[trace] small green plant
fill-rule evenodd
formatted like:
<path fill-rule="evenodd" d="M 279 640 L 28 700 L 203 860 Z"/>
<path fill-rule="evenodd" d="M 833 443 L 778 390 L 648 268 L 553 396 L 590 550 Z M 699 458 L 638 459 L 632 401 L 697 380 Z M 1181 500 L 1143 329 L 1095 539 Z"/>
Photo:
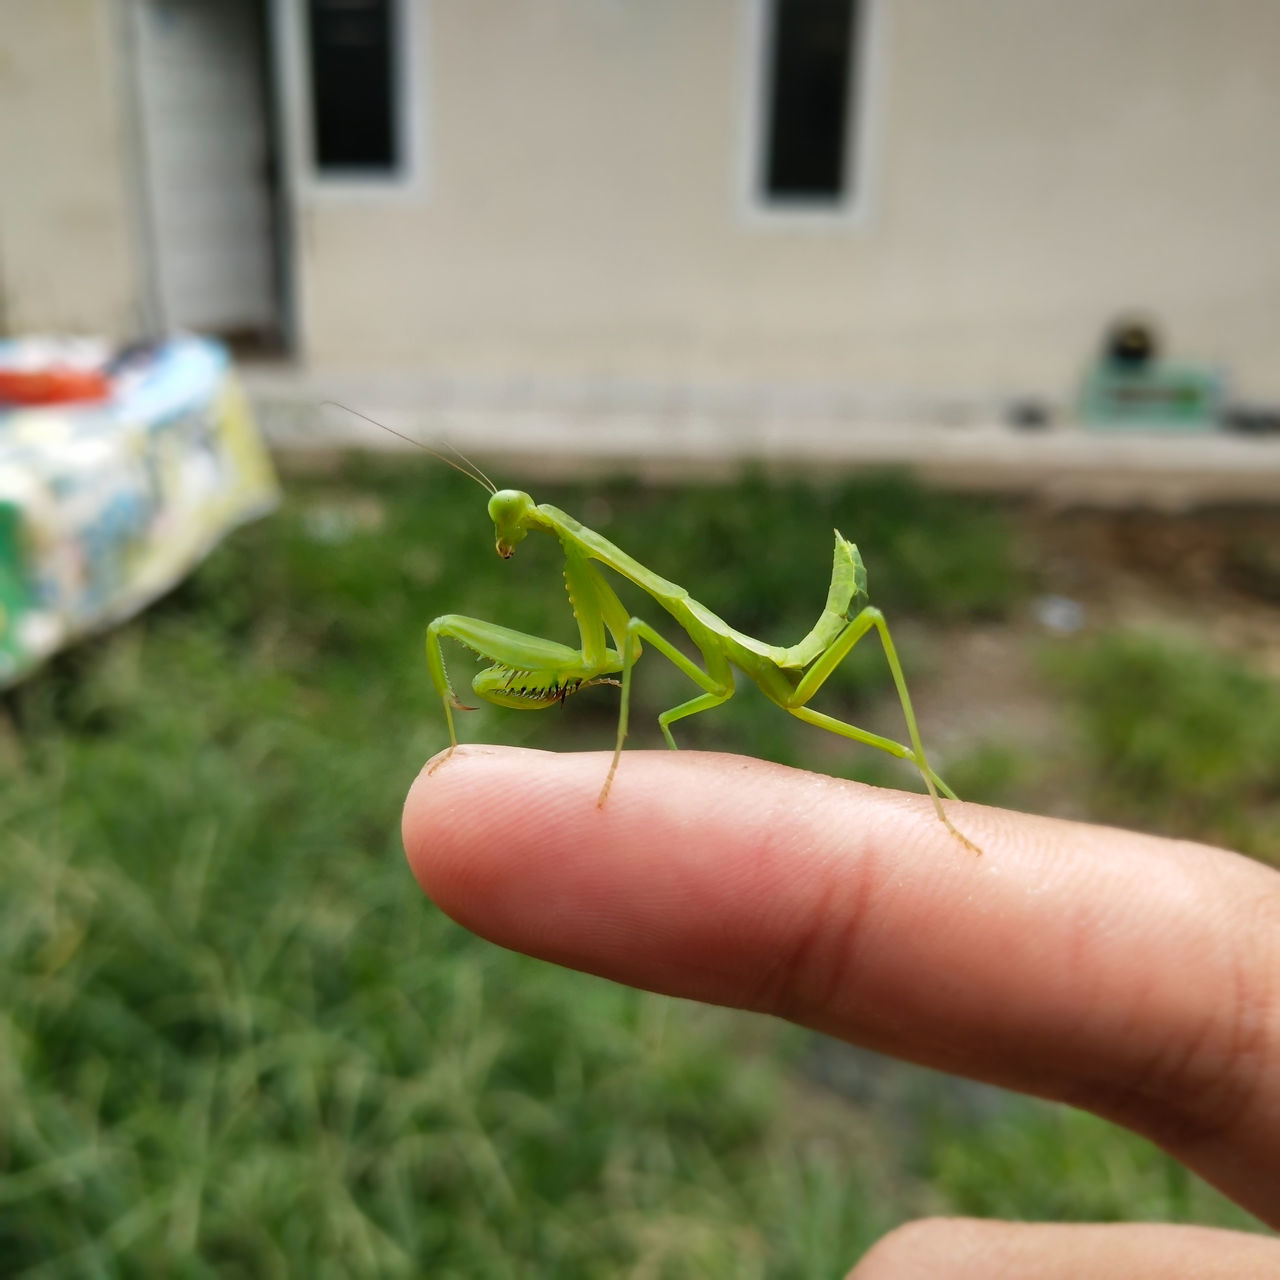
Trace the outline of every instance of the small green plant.
<path fill-rule="evenodd" d="M 1175 1222 L 1213 1222 L 1246 1230 L 1257 1223 L 1151 1143 L 1094 1116 L 1068 1107 L 1012 1098 L 1002 1113 L 977 1123 L 948 1118 L 931 1123 L 928 1144 L 929 1176 L 950 1213 L 1021 1220 L 1118 1222 L 1136 1219 Z"/>
<path fill-rule="evenodd" d="M 1007 805 L 1013 803 L 1032 771 L 1025 750 L 1015 746 L 994 742 L 985 742 L 979 744 L 949 764 L 949 770 L 958 781 L 958 788 L 969 800 L 989 805 Z"/>
<path fill-rule="evenodd" d="M 1100 815 L 1163 832 L 1218 840 L 1257 854 L 1267 853 L 1264 832 L 1280 801 L 1280 685 L 1250 670 L 1242 661 L 1199 645 L 1143 634 L 1117 632 L 1053 655 L 1049 666 L 1068 694 L 1083 732 Z"/>

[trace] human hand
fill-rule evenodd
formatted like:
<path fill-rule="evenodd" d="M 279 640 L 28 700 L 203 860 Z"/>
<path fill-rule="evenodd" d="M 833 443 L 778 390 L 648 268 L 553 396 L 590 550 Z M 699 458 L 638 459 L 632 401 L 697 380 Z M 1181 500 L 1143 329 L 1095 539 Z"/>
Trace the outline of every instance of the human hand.
<path fill-rule="evenodd" d="M 1280 876 L 1258 863 L 1205 846 L 974 806 L 952 807 L 958 824 L 984 851 L 978 858 L 945 830 L 926 798 L 875 789 L 730 755 L 629 751 L 604 808 L 595 805 L 609 757 L 472 746 L 414 783 L 403 816 L 404 845 L 418 882 L 440 907 L 473 931 L 510 948 L 649 990 L 770 1013 L 893 1056 L 1081 1107 L 1142 1133 L 1275 1228 L 1280 1226 Z M 880 1241 L 852 1273 L 858 1280 L 1130 1277 L 1217 1279 L 1280 1276 L 1280 1241 L 1192 1227 L 1027 1225 L 938 1219 L 908 1225 Z"/>

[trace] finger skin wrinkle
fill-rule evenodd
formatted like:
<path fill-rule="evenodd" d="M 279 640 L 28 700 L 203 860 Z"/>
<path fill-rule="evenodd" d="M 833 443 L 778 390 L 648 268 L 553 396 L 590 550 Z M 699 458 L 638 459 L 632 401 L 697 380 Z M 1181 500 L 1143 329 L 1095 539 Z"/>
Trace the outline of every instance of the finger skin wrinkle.
<path fill-rule="evenodd" d="M 931 835 L 937 817 L 926 799 L 857 784 L 822 782 L 813 812 L 817 832 L 800 847 L 794 841 L 786 850 L 778 872 L 794 881 L 802 876 L 808 881 L 802 909 L 793 911 L 787 945 L 756 983 L 746 1006 L 837 1035 L 848 1032 L 848 1017 L 877 1021 L 874 1010 L 858 998 L 875 966 L 875 947 L 894 926 L 887 918 L 911 910 L 899 900 L 901 888 L 894 873 L 895 864 L 927 864 L 927 840 L 898 840 L 891 854 L 884 853 L 885 842 L 876 838 L 880 815 L 890 814 L 895 832 L 916 824 Z M 832 844 L 830 823 L 822 816 L 822 800 L 833 794 L 842 799 L 850 792 L 868 801 L 868 822 Z M 952 850 L 968 869 L 971 856 L 957 840 Z M 842 1025 L 832 1025 L 832 1011 L 840 1011 Z"/>
<path fill-rule="evenodd" d="M 804 1024 L 811 1022 L 817 1011 L 829 1009 L 859 982 L 858 943 L 879 875 L 874 859 L 866 850 L 847 860 L 822 865 L 816 878 L 821 880 L 789 933 L 790 943 L 758 983 L 751 1007 Z"/>
<path fill-rule="evenodd" d="M 1191 1132 L 1186 1145 L 1230 1144 L 1247 1132 L 1261 1126 L 1280 1142 L 1280 1103 L 1272 1096 L 1280 1064 L 1280 895 L 1265 892 L 1249 905 L 1246 923 L 1235 934 L 1235 944 L 1230 962 L 1230 1001 L 1224 1013 L 1226 1028 L 1222 1033 L 1224 1080 L 1216 1090 L 1211 1088 L 1201 1107 L 1200 1130 Z"/>
<path fill-rule="evenodd" d="M 1264 893 L 1249 906 L 1241 919 L 1220 921 L 1215 935 L 1227 939 L 1227 954 L 1217 957 L 1213 967 L 1220 972 L 1221 1001 L 1202 1017 L 1198 1025 L 1171 1027 L 1165 1041 L 1155 1047 L 1147 1061 L 1109 1101 L 1112 1116 L 1140 1128 L 1167 1149 L 1182 1155 L 1220 1142 L 1257 1123 L 1265 1109 L 1263 1095 L 1273 1077 L 1277 1048 L 1275 925 L 1266 926 L 1259 917 L 1275 915 L 1275 898 Z"/>
<path fill-rule="evenodd" d="M 1272 871 L 1204 846 L 1173 846 L 1187 857 L 1200 911 L 1184 920 L 1182 941 L 1152 949 L 1152 961 L 1131 986 L 1126 999 L 1133 1027 L 1132 1052 L 1098 1070 L 1074 1071 L 1056 1097 L 1139 1131 L 1274 1225 L 1280 1225 L 1280 1177 L 1274 1154 L 1280 1143 L 1280 1102 L 1275 1093 L 1280 1071 L 1280 904 Z M 1162 955 L 1178 964 L 1188 993 L 1182 1005 L 1166 1000 L 1163 1016 L 1152 1016 L 1150 1004 L 1167 980 L 1157 963 Z M 1112 1001 L 1124 987 L 1112 987 Z"/>

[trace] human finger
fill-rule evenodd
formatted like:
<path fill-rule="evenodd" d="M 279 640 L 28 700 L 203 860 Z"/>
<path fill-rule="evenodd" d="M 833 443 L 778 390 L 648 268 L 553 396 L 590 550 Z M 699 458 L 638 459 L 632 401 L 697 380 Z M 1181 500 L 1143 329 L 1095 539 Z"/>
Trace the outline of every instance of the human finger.
<path fill-rule="evenodd" d="M 727 755 L 628 752 L 605 806 L 596 804 L 608 757 L 471 747 L 418 778 L 405 809 L 405 845 L 419 882 L 443 909 L 477 932 L 507 946 L 626 983 L 693 998 L 768 1011 L 896 1056 L 1090 1109 L 1145 1133 L 1272 1224 L 1280 1223 L 1280 1082 L 1275 994 L 1280 964 L 1280 876 L 1256 863 L 1209 847 L 972 806 L 953 806 L 954 821 L 985 851 L 977 858 L 940 824 L 926 800 Z"/>
<path fill-rule="evenodd" d="M 1258 1235 L 1196 1227 L 1159 1224 L 1103 1224 L 1075 1225 L 1010 1223 L 965 1219 L 927 1219 L 911 1223 L 887 1235 L 874 1246 L 848 1276 L 848 1280 L 1081 1280 L 1268 1280 L 1280 1275 L 1280 1242 Z"/>

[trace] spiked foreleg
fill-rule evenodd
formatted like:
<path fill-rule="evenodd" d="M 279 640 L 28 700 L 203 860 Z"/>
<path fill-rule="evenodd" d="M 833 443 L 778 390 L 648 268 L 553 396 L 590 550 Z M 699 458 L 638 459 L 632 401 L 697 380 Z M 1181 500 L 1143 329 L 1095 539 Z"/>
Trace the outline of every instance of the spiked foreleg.
<path fill-rule="evenodd" d="M 605 681 L 622 666 L 618 651 L 602 647 L 597 655 L 588 657 L 579 649 L 464 615 L 444 615 L 429 624 L 426 639 L 427 658 L 432 681 L 444 705 L 450 736 L 450 754 L 457 745 L 453 709 L 472 710 L 457 698 L 446 673 L 441 646 L 444 637 L 456 641 L 495 665 L 477 674 L 472 689 L 488 702 L 520 709 L 536 709 L 557 703 L 580 688 Z"/>

